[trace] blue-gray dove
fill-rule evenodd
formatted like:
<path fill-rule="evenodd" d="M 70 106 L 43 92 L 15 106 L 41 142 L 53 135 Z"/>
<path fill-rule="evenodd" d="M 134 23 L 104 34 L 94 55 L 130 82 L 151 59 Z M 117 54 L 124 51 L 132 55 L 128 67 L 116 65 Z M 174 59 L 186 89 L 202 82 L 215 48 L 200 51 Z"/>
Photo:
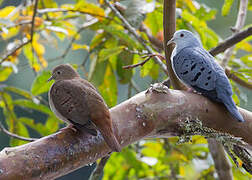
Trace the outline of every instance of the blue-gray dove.
<path fill-rule="evenodd" d="M 185 84 L 205 96 L 211 100 L 216 102 L 223 103 L 232 116 L 240 122 L 245 122 L 242 116 L 239 112 L 232 98 L 232 88 L 223 68 L 215 61 L 213 56 L 206 51 L 203 47 L 200 41 L 192 32 L 185 30 L 180 30 L 175 32 L 171 40 L 168 41 L 167 45 L 174 43 L 176 44 L 171 56 L 172 64 L 173 69 L 178 78 Z"/>

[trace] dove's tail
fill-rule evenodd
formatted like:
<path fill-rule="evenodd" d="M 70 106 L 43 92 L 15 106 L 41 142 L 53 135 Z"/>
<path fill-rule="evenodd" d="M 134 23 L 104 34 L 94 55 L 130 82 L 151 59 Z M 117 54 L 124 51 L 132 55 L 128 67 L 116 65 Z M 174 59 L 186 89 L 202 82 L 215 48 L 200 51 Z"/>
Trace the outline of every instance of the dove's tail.
<path fill-rule="evenodd" d="M 120 152 L 121 151 L 121 147 L 118 141 L 111 128 L 110 128 L 105 131 L 101 131 L 103 137 L 108 146 L 114 151 L 116 152 Z"/>
<path fill-rule="evenodd" d="M 240 122 L 244 122 L 244 120 L 242 116 L 239 112 L 231 96 L 228 97 L 226 97 L 224 102 L 223 100 L 223 102 L 224 104 L 232 116 Z"/>

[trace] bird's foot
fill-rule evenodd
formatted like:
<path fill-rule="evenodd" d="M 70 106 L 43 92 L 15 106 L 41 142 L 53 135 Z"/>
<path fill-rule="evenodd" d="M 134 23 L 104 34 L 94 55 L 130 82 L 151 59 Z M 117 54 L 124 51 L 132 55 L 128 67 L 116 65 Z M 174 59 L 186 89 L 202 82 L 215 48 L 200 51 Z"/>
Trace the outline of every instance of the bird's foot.
<path fill-rule="evenodd" d="M 201 93 L 196 91 L 197 90 L 191 89 L 193 88 L 188 88 L 187 92 L 192 93 L 198 94 L 201 95 Z"/>
<path fill-rule="evenodd" d="M 78 130 L 74 125 L 70 124 L 67 125 L 67 126 L 61 129 L 60 130 L 60 131 L 64 131 L 68 129 L 70 129 L 76 133 Z"/>
<path fill-rule="evenodd" d="M 156 84 L 151 84 L 149 88 L 147 89 L 146 94 L 147 94 L 154 91 L 158 93 L 164 93 L 168 94 L 169 90 L 169 88 L 163 84 L 161 83 L 154 83 Z"/>

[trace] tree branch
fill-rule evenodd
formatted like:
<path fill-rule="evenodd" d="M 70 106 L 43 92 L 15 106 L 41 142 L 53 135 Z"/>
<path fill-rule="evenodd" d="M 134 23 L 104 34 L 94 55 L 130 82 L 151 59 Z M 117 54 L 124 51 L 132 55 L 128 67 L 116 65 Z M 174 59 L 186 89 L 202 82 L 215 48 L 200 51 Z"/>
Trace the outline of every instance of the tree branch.
<path fill-rule="evenodd" d="M 96 167 L 92 173 L 89 178 L 89 180 L 100 180 L 101 176 L 103 172 L 103 170 L 106 164 L 110 157 L 110 155 L 108 155 L 102 158 L 101 159 L 99 163 L 98 163 Z"/>
<path fill-rule="evenodd" d="M 247 8 L 248 0 L 240 0 L 240 4 L 238 13 L 236 22 L 235 27 L 232 28 L 233 34 L 234 34 L 238 33 L 243 26 L 244 26 L 247 12 Z M 224 69 L 227 66 L 228 62 L 229 61 L 231 56 L 233 53 L 234 47 L 236 46 L 233 46 L 229 48 L 224 52 L 224 56 L 223 59 L 221 63 L 221 65 Z"/>
<path fill-rule="evenodd" d="M 175 74 L 172 68 L 171 61 L 171 54 L 174 47 L 174 44 L 169 44 L 171 45 L 167 46 L 167 42 L 171 39 L 176 29 L 176 0 L 164 0 L 163 6 L 163 18 L 164 36 L 164 42 L 163 46 L 165 50 L 166 64 L 168 72 L 169 77 L 171 81 L 172 86 L 176 89 L 183 89 L 185 90 L 186 88 L 178 79 Z"/>
<path fill-rule="evenodd" d="M 16 134 L 10 132 L 6 129 L 5 128 L 1 122 L 0 123 L 0 130 L 4 133 L 9 136 L 20 140 L 27 141 L 31 142 L 37 140 L 37 138 L 32 138 L 20 136 Z"/>
<path fill-rule="evenodd" d="M 22 48 L 24 46 L 31 42 L 31 38 L 29 41 L 27 38 L 23 38 L 23 40 L 14 48 L 9 52 L 3 56 L 0 62 L 0 65 L 5 61 L 18 50 Z"/>
<path fill-rule="evenodd" d="M 238 84 L 249 89 L 252 89 L 252 83 L 247 82 L 237 76 L 233 73 L 227 68 L 226 67 L 225 72 L 228 78 L 233 80 L 234 81 Z"/>
<path fill-rule="evenodd" d="M 38 4 L 38 0 L 35 0 L 34 8 L 33 13 L 31 24 L 31 28 L 30 32 L 31 38 L 31 44 L 33 41 L 33 37 L 34 29 L 35 19 L 37 11 Z"/>
<path fill-rule="evenodd" d="M 233 179 L 232 172 L 232 166 L 226 154 L 222 144 L 214 139 L 210 138 L 209 140 L 208 138 L 208 146 L 211 154 L 214 161 L 216 171 L 220 180 L 231 180 Z"/>
<path fill-rule="evenodd" d="M 238 33 L 231 36 L 222 42 L 214 48 L 209 51 L 209 53 L 213 55 L 214 56 L 223 52 L 227 49 L 229 48 L 235 44 L 243 40 L 249 36 L 252 35 L 252 27 L 248 27 L 248 28 L 242 31 L 241 31 Z"/>
<path fill-rule="evenodd" d="M 147 45 L 145 41 L 142 37 L 138 35 L 136 31 L 129 23 L 121 14 L 108 0 L 105 0 L 105 2 L 109 7 L 115 14 L 123 23 L 125 26 L 125 27 L 137 40 L 148 52 L 150 54 L 154 54 L 154 52 L 151 48 L 151 47 Z M 154 56 L 154 59 L 157 64 L 159 64 L 163 71 L 167 74 L 168 74 L 165 64 L 161 61 L 158 57 Z"/>
<path fill-rule="evenodd" d="M 233 119 L 224 106 L 212 102 L 200 95 L 183 91 L 169 90 L 164 93 L 158 93 L 154 91 L 143 92 L 136 95 L 130 99 L 114 107 L 110 111 L 116 135 L 122 147 L 144 138 L 166 138 L 172 136 L 180 135 L 184 133 L 183 124 L 187 119 L 197 119 L 201 120 L 203 125 L 219 131 L 229 133 L 237 137 L 243 138 L 243 140 L 252 145 L 252 113 L 241 108 L 239 110 L 245 119 L 245 123 L 240 123 Z M 52 179 L 59 177 L 77 169 L 87 164 L 92 163 L 98 159 L 105 156 L 111 151 L 104 141 L 100 134 L 95 137 L 83 132 L 81 133 L 75 132 L 70 129 L 66 129 L 28 144 L 12 148 L 5 148 L 0 153 L 0 179 Z"/>

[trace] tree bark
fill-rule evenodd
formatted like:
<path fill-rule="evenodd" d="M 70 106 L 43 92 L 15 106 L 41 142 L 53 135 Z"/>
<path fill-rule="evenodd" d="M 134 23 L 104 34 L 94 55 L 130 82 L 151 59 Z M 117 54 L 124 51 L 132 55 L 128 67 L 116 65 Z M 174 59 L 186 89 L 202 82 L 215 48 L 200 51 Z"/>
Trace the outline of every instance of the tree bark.
<path fill-rule="evenodd" d="M 183 130 L 182 125 L 185 120 L 192 119 L 198 119 L 202 121 L 203 125 L 219 131 L 229 133 L 234 136 L 244 138 L 242 139 L 252 146 L 252 113 L 241 108 L 239 110 L 245 119 L 246 123 L 240 123 L 232 118 L 224 106 L 212 102 L 200 95 L 183 91 L 169 90 L 165 93 L 158 93 L 154 91 L 142 92 L 136 95 L 130 99 L 114 107 L 110 110 L 116 135 L 119 141 L 123 147 L 134 142 L 147 137 L 149 138 L 166 137 L 174 136 L 183 134 Z M 100 133 L 95 137 L 83 132 L 76 132 L 67 128 L 64 130 L 56 133 L 33 142 L 20 146 L 12 148 L 5 148 L 0 153 L 0 179 L 8 180 L 37 179 L 52 179 L 59 177 L 93 162 L 106 155 L 111 151 L 104 141 Z"/>

